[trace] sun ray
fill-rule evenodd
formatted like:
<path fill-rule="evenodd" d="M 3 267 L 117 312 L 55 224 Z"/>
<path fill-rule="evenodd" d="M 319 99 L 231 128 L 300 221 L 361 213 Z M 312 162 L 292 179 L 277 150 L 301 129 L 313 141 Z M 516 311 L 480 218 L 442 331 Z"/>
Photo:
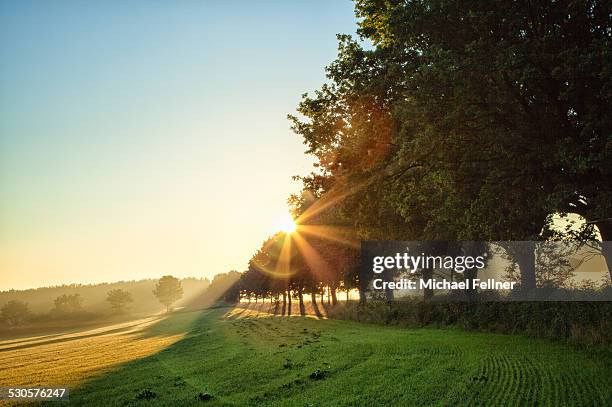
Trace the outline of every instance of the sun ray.
<path fill-rule="evenodd" d="M 276 263 L 275 274 L 283 277 L 287 277 L 292 274 L 291 269 L 291 242 L 292 238 L 288 233 L 283 240 L 283 244 L 281 248 L 280 254 Z"/>
<path fill-rule="evenodd" d="M 324 225 L 299 225 L 297 229 L 297 234 L 301 233 L 331 241 L 356 249 L 360 248 L 360 242 L 354 239 L 348 238 L 342 236 L 351 232 L 352 228 Z"/>
<path fill-rule="evenodd" d="M 283 240 L 281 248 L 273 269 L 266 264 L 261 263 L 254 259 L 255 265 L 260 271 L 274 278 L 282 279 L 286 279 L 295 273 L 295 271 L 291 269 L 291 260 L 292 256 L 291 249 L 292 248 L 291 241 L 291 234 L 286 234 L 283 238 Z M 263 250 L 267 250 L 273 245 L 278 243 L 278 240 L 271 239 L 263 246 Z"/>
<path fill-rule="evenodd" d="M 296 224 L 302 224 L 322 211 L 340 202 L 349 196 L 355 193 L 371 182 L 367 180 L 347 188 L 345 187 L 336 187 L 324 194 L 321 198 L 317 200 L 295 220 Z"/>
<path fill-rule="evenodd" d="M 303 258 L 311 272 L 320 278 L 330 275 L 331 267 L 312 245 L 307 242 L 298 232 L 294 236 L 295 243 Z"/>

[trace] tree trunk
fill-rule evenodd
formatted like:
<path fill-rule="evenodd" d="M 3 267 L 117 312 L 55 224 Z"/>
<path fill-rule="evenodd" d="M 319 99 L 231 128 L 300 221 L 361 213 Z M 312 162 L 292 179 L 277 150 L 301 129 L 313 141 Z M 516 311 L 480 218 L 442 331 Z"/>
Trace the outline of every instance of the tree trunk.
<path fill-rule="evenodd" d="M 385 289 L 385 298 L 387 302 L 392 302 L 394 299 L 394 290 L 391 289 L 387 286 Z M 389 282 L 394 281 L 394 279 L 393 272 L 389 270 L 385 270 L 382 274 L 383 280 Z"/>
<path fill-rule="evenodd" d="M 468 301 L 472 301 L 476 300 L 477 292 L 475 288 L 473 288 L 473 280 L 477 277 L 477 273 L 478 269 L 475 267 L 464 270 L 466 271 L 464 273 L 466 284 L 467 282 L 467 287 L 465 290 L 465 294 L 468 300 Z"/>
<path fill-rule="evenodd" d="M 337 305 L 338 300 L 337 299 L 336 289 L 334 286 L 331 290 L 332 305 L 334 306 Z"/>
<path fill-rule="evenodd" d="M 366 302 L 366 297 L 365 290 L 363 290 L 360 286 L 358 290 L 359 296 L 359 303 L 361 304 L 365 304 Z"/>
<path fill-rule="evenodd" d="M 429 281 L 432 279 L 433 275 L 433 269 L 429 268 L 430 269 L 423 269 L 422 273 L 423 275 L 423 281 Z M 423 299 L 426 301 L 432 298 L 434 294 L 434 292 L 433 288 L 424 288 L 423 291 Z"/>
<path fill-rule="evenodd" d="M 536 288 L 535 259 L 535 242 L 527 241 L 518 243 L 517 251 L 515 259 L 520 269 L 521 285 L 521 290 L 525 293 L 532 291 Z"/>
<path fill-rule="evenodd" d="M 365 275 L 364 271 L 362 270 L 361 269 L 359 276 L 358 284 L 357 284 L 359 295 L 359 303 L 361 304 L 365 304 L 367 300 L 367 298 L 366 293 L 368 288 L 369 280 L 368 281 L 369 276 Z"/>
<path fill-rule="evenodd" d="M 478 294 L 477 290 L 473 286 L 473 282 L 478 276 L 478 268 L 474 266 L 473 267 L 467 268 L 464 272 L 464 276 L 467 286 L 465 290 L 465 294 L 468 301 L 476 301 Z M 474 257 L 481 255 L 486 252 L 489 246 L 487 243 L 477 242 L 471 242 L 465 244 L 466 253 L 464 254 Z"/>
<path fill-rule="evenodd" d="M 288 307 L 287 308 L 287 315 L 291 315 L 292 309 L 292 299 L 290 290 L 287 290 Z"/>
<path fill-rule="evenodd" d="M 612 220 L 605 220 L 595 223 L 599 230 L 602 240 L 602 254 L 606 262 L 606 263 L 611 281 L 612 281 Z"/>
<path fill-rule="evenodd" d="M 305 315 L 305 309 L 303 295 L 303 291 L 301 287 L 298 289 L 298 293 L 299 305 L 300 315 Z"/>
<path fill-rule="evenodd" d="M 317 293 L 312 292 L 311 295 L 311 300 L 312 304 L 316 306 L 317 305 L 316 294 Z"/>

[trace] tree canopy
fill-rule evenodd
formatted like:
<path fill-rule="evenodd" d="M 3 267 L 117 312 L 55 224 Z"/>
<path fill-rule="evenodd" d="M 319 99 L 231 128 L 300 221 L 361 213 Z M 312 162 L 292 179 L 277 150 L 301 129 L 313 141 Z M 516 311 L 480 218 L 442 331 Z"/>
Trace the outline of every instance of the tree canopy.
<path fill-rule="evenodd" d="M 55 314 L 60 315 L 73 314 L 78 312 L 82 310 L 83 300 L 80 294 L 63 294 L 54 299 L 54 309 L 51 311 Z"/>
<path fill-rule="evenodd" d="M 107 293 L 107 300 L 111 306 L 116 312 L 120 312 L 124 311 L 128 304 L 133 303 L 133 298 L 131 294 L 127 291 L 120 289 L 113 289 Z"/>
<path fill-rule="evenodd" d="M 158 299 L 166 308 L 167 313 L 171 310 L 171 306 L 177 301 L 182 298 L 183 294 L 183 289 L 180 280 L 170 275 L 166 275 L 161 278 L 156 285 L 153 293 Z"/>
<path fill-rule="evenodd" d="M 338 57 L 326 69 L 328 81 L 312 94 L 304 94 L 295 114 L 289 116 L 294 132 L 299 135 L 316 162 L 316 171 L 303 177 L 304 194 L 290 198 L 297 221 L 303 229 L 317 224 L 348 228 L 351 239 L 412 240 L 528 241 L 564 238 L 563 233 L 553 233 L 553 217 L 576 213 L 586 220 L 579 231 L 565 236 L 590 241 L 599 233 L 603 240 L 612 240 L 612 192 L 610 186 L 612 163 L 612 21 L 608 3 L 594 0 L 523 3 L 470 1 L 461 4 L 439 0 L 394 1 L 356 0 L 359 39 L 339 34 Z M 337 263 L 330 279 L 321 265 L 341 256 L 334 254 L 330 240 L 311 238 L 310 245 L 330 257 L 317 265 L 303 263 L 298 255 L 290 256 L 295 264 L 286 287 L 312 290 L 344 281 Z M 509 253 L 519 265 L 522 289 L 531 290 L 537 285 L 534 247 L 520 245 L 521 250 Z M 270 290 L 265 273 L 255 280 L 256 260 L 247 274 L 261 295 Z M 602 252 L 612 270 L 611 245 L 603 245 Z M 273 247 L 285 237 L 276 236 L 263 247 Z M 269 256 L 261 251 L 253 258 Z"/>

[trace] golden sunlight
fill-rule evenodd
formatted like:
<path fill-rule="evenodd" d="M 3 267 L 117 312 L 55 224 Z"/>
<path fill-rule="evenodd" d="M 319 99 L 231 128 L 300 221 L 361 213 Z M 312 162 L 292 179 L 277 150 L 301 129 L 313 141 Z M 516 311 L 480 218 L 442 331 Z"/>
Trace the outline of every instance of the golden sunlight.
<path fill-rule="evenodd" d="M 293 218 L 287 213 L 279 218 L 276 229 L 284 232 L 289 234 L 293 233 L 296 229 L 296 224 Z"/>

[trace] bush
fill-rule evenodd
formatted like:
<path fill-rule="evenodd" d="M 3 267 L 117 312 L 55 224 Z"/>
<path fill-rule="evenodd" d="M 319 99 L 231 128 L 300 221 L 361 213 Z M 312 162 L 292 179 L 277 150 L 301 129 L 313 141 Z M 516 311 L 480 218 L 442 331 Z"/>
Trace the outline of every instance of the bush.
<path fill-rule="evenodd" d="M 524 334 L 529 336 L 559 340 L 575 344 L 584 345 L 611 346 L 612 342 L 612 303 L 608 302 L 463 302 L 408 300 L 389 303 L 378 301 L 371 301 L 365 304 L 353 302 L 335 307 L 329 313 L 329 317 L 364 322 L 412 327 L 435 326 L 455 326 L 466 329 L 511 334 Z"/>
<path fill-rule="evenodd" d="M 24 302 L 16 300 L 12 300 L 4 304 L 0 310 L 0 314 L 1 318 L 9 327 L 13 327 L 22 324 L 27 320 L 30 315 L 28 304 Z"/>
<path fill-rule="evenodd" d="M 82 311 L 82 305 L 83 301 L 79 293 L 75 294 L 64 294 L 57 297 L 54 301 L 54 307 L 51 312 L 53 314 L 57 316 L 62 316 L 74 314 L 78 313 Z"/>

